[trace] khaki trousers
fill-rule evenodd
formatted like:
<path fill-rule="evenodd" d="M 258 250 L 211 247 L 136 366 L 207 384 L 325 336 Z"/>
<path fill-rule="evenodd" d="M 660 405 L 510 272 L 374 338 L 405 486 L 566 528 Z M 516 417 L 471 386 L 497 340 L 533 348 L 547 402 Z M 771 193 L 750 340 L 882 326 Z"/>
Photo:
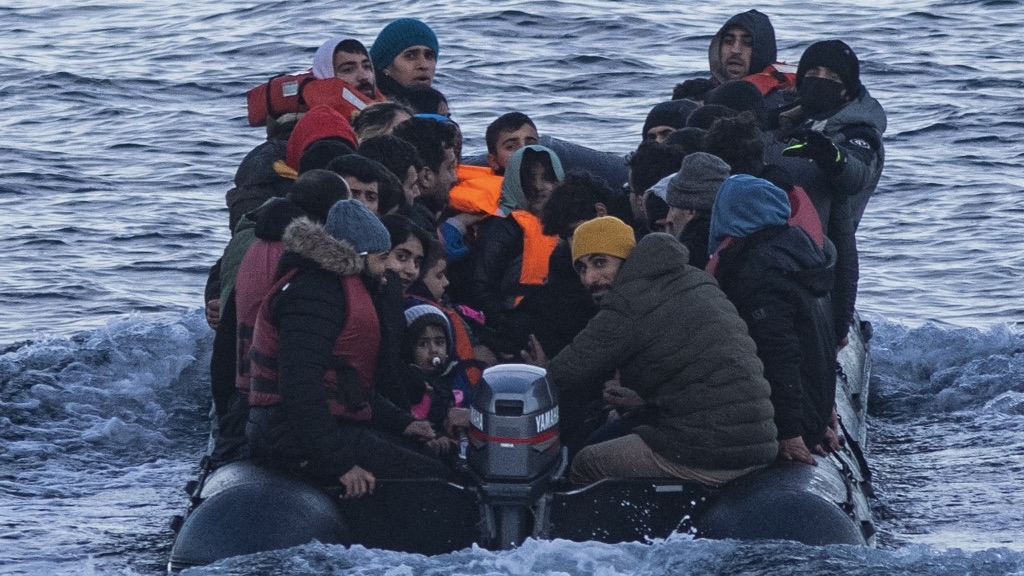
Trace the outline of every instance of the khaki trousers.
<path fill-rule="evenodd" d="M 615 439 L 584 447 L 573 460 L 569 472 L 569 481 L 576 485 L 585 485 L 604 478 L 643 477 L 641 478 L 669 478 L 695 481 L 708 486 L 716 487 L 755 470 L 758 466 L 737 470 L 708 470 L 683 465 L 669 460 L 657 454 L 636 434 L 630 434 Z"/>

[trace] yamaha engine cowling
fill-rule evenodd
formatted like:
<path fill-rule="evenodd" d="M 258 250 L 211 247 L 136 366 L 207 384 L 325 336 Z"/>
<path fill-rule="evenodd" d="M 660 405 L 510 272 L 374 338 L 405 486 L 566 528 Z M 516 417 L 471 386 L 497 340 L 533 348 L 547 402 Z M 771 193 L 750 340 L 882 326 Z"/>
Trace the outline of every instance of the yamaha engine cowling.
<path fill-rule="evenodd" d="M 507 364 L 491 367 L 484 371 L 470 409 L 471 427 L 467 458 L 470 466 L 478 476 L 485 480 L 530 480 L 548 471 L 558 463 L 560 455 L 559 414 L 555 392 L 543 368 L 523 364 Z"/>
<path fill-rule="evenodd" d="M 484 371 L 470 408 L 471 425 L 467 455 L 469 469 L 476 478 L 482 499 L 482 544 L 489 548 L 507 549 L 519 545 L 528 536 L 542 536 L 548 528 L 550 487 L 565 469 L 568 457 L 561 445 L 559 433 L 559 414 L 555 391 L 543 369 L 529 365 L 507 364 L 489 368 Z"/>

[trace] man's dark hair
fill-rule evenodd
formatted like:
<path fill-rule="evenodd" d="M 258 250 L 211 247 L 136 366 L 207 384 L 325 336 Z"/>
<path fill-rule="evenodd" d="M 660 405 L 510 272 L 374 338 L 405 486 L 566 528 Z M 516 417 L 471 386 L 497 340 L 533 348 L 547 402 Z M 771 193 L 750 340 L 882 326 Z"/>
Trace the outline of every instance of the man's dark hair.
<path fill-rule="evenodd" d="M 628 164 L 630 171 L 629 177 L 631 193 L 638 195 L 642 195 L 655 184 L 664 177 L 679 171 L 684 156 L 682 150 L 676 147 L 664 145 L 655 141 L 647 141 L 640 144 L 635 152 L 629 157 Z"/>
<path fill-rule="evenodd" d="M 748 111 L 737 116 L 717 119 L 703 137 L 703 147 L 705 152 L 717 156 L 729 164 L 731 173 L 758 175 L 763 167 L 764 141 L 757 117 L 752 112 Z"/>
<path fill-rule="evenodd" d="M 380 182 L 380 174 L 387 170 L 381 164 L 375 161 L 357 154 L 351 154 L 336 158 L 327 165 L 327 169 L 337 173 L 343 177 L 350 176 L 362 182 L 368 183 L 375 182 Z"/>
<path fill-rule="evenodd" d="M 703 151 L 703 138 L 707 131 L 694 127 L 684 127 L 669 134 L 663 143 L 666 145 L 679 148 L 683 151 L 684 156 L 697 151 Z"/>
<path fill-rule="evenodd" d="M 416 148 L 407 141 L 392 135 L 385 134 L 369 138 L 362 142 L 358 150 L 359 154 L 380 163 L 401 180 L 406 177 L 410 166 L 418 171 L 423 165 Z"/>
<path fill-rule="evenodd" d="M 597 214 L 595 204 L 600 203 L 608 205 L 614 194 L 605 181 L 588 172 L 580 171 L 569 171 L 553 192 L 542 210 L 541 219 L 544 234 L 566 237 L 571 233 L 571 225 L 578 222 L 595 218 Z"/>
<path fill-rule="evenodd" d="M 360 41 L 353 39 L 345 39 L 337 44 L 334 50 L 333 54 L 337 54 L 339 52 L 343 52 L 353 54 L 360 54 L 369 56 L 368 52 L 364 45 Z"/>
<path fill-rule="evenodd" d="M 714 104 L 706 104 L 691 113 L 687 119 L 686 127 L 695 127 L 708 130 L 713 122 L 718 119 L 725 117 L 736 116 L 738 112 L 725 106 Z"/>
<path fill-rule="evenodd" d="M 414 116 L 398 125 L 394 130 L 393 135 L 409 142 L 416 148 L 424 165 L 435 172 L 439 172 L 445 157 L 445 149 L 450 148 L 455 149 L 456 128 L 452 123 Z"/>
<path fill-rule="evenodd" d="M 329 163 L 334 159 L 338 157 L 355 153 L 352 148 L 344 139 L 337 137 L 328 137 L 317 140 L 308 146 L 302 154 L 299 161 L 298 173 L 302 174 L 310 170 L 326 168 Z"/>
<path fill-rule="evenodd" d="M 515 131 L 526 125 L 533 127 L 536 131 L 536 126 L 532 120 L 525 114 L 521 112 L 510 112 L 500 116 L 487 127 L 485 134 L 486 146 L 489 153 L 496 153 L 499 135 L 503 132 L 510 131 Z"/>
<path fill-rule="evenodd" d="M 397 208 L 402 211 L 407 205 L 404 189 L 401 181 L 392 172 L 381 165 L 378 174 L 378 213 L 383 215 L 388 213 Z"/>
<path fill-rule="evenodd" d="M 447 98 L 438 90 L 432 87 L 417 87 L 407 89 L 402 96 L 402 101 L 407 104 L 418 114 L 440 114 L 440 108 L 442 103 L 448 104 Z"/>
<path fill-rule="evenodd" d="M 724 83 L 709 92 L 705 101 L 705 105 L 721 105 L 740 113 L 748 111 L 753 113 L 759 121 L 763 120 L 766 114 L 764 99 L 758 88 L 753 83 L 743 80 L 732 80 Z"/>
<path fill-rule="evenodd" d="M 290 201 L 301 208 L 313 220 L 319 222 L 325 222 L 330 209 L 337 200 L 350 198 L 351 194 L 346 183 L 337 173 L 323 169 L 313 169 L 300 174 L 292 185 L 287 195 Z"/>
<path fill-rule="evenodd" d="M 672 95 L 672 100 L 685 99 L 689 99 L 699 102 L 703 102 L 708 92 L 714 88 L 714 83 L 708 78 L 697 78 L 687 80 L 676 85 L 673 90 Z"/>

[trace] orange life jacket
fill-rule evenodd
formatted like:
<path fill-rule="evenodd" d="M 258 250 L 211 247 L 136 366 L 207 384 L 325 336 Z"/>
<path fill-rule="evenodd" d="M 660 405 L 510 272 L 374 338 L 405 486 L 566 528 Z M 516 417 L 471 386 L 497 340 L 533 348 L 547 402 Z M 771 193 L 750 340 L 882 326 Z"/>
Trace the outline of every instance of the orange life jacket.
<path fill-rule="evenodd" d="M 385 97 L 378 91 L 373 99 L 369 98 L 346 82 L 338 78 L 316 79 L 311 72 L 294 74 L 285 74 L 274 76 L 264 83 L 247 91 L 247 103 L 248 121 L 250 126 L 263 126 L 269 117 L 276 117 L 288 113 L 305 112 L 318 105 L 327 105 L 339 111 L 349 121 L 354 112 L 361 110 L 372 103 L 384 101 Z"/>
<path fill-rule="evenodd" d="M 460 164 L 456 171 L 458 179 L 450 192 L 449 207 L 460 212 L 475 214 L 480 213 L 492 215 L 498 214 L 498 210 L 503 177 L 494 173 L 491 168 L 487 167 Z"/>
<path fill-rule="evenodd" d="M 788 64 L 776 63 L 768 66 L 760 72 L 746 76 L 743 79 L 755 85 L 764 97 L 773 90 L 783 90 L 795 86 L 796 74 L 796 67 Z"/>
<path fill-rule="evenodd" d="M 543 284 L 547 277 L 550 257 L 558 241 L 558 235 L 544 235 L 543 230 L 543 225 L 537 216 L 525 210 L 513 210 L 510 215 L 523 231 L 523 254 L 518 293 L 515 298 L 515 305 L 518 305 L 524 296 L 527 288 Z"/>

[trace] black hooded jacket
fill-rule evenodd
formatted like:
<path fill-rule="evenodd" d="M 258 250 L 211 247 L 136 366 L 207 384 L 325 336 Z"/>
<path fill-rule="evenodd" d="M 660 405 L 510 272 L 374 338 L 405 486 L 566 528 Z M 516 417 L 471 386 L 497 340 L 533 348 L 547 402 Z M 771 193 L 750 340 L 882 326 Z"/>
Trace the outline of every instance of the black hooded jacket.
<path fill-rule="evenodd" d="M 234 187 L 226 193 L 225 199 L 229 210 L 229 225 L 233 234 L 237 224 L 243 215 L 259 207 L 270 198 L 287 195 L 293 181 L 278 175 L 274 168 L 274 162 L 285 157 L 287 141 L 282 139 L 271 139 L 262 143 L 249 152 L 239 165 L 234 178 Z"/>
<path fill-rule="evenodd" d="M 709 46 L 709 66 L 711 74 L 711 83 L 715 86 L 721 85 L 729 79 L 725 69 L 725 64 L 721 59 L 721 43 L 724 32 L 731 26 L 740 26 L 750 34 L 752 43 L 752 52 L 748 75 L 758 74 L 777 62 L 777 46 L 774 28 L 768 16 L 756 10 L 752 9 L 732 16 L 714 36 Z M 770 110 L 786 104 L 787 99 L 782 90 L 773 90 L 764 96 L 764 110 Z"/>
<path fill-rule="evenodd" d="M 836 346 L 829 295 L 834 277 L 834 258 L 823 253 L 803 230 L 795 227 L 769 227 L 754 233 L 722 252 L 717 276 L 720 286 L 746 321 L 772 390 L 771 397 L 780 440 L 802 436 L 809 447 L 821 442 L 835 401 L 836 365 Z"/>
<path fill-rule="evenodd" d="M 722 26 L 712 39 L 709 49 L 709 64 L 713 79 L 716 84 L 721 84 L 728 80 L 725 70 L 725 63 L 721 61 L 720 54 L 721 41 L 725 31 L 732 26 L 740 26 L 750 34 L 752 43 L 752 52 L 750 66 L 748 74 L 755 74 L 777 61 L 777 52 L 775 32 L 768 16 L 754 9 L 733 16 Z"/>

